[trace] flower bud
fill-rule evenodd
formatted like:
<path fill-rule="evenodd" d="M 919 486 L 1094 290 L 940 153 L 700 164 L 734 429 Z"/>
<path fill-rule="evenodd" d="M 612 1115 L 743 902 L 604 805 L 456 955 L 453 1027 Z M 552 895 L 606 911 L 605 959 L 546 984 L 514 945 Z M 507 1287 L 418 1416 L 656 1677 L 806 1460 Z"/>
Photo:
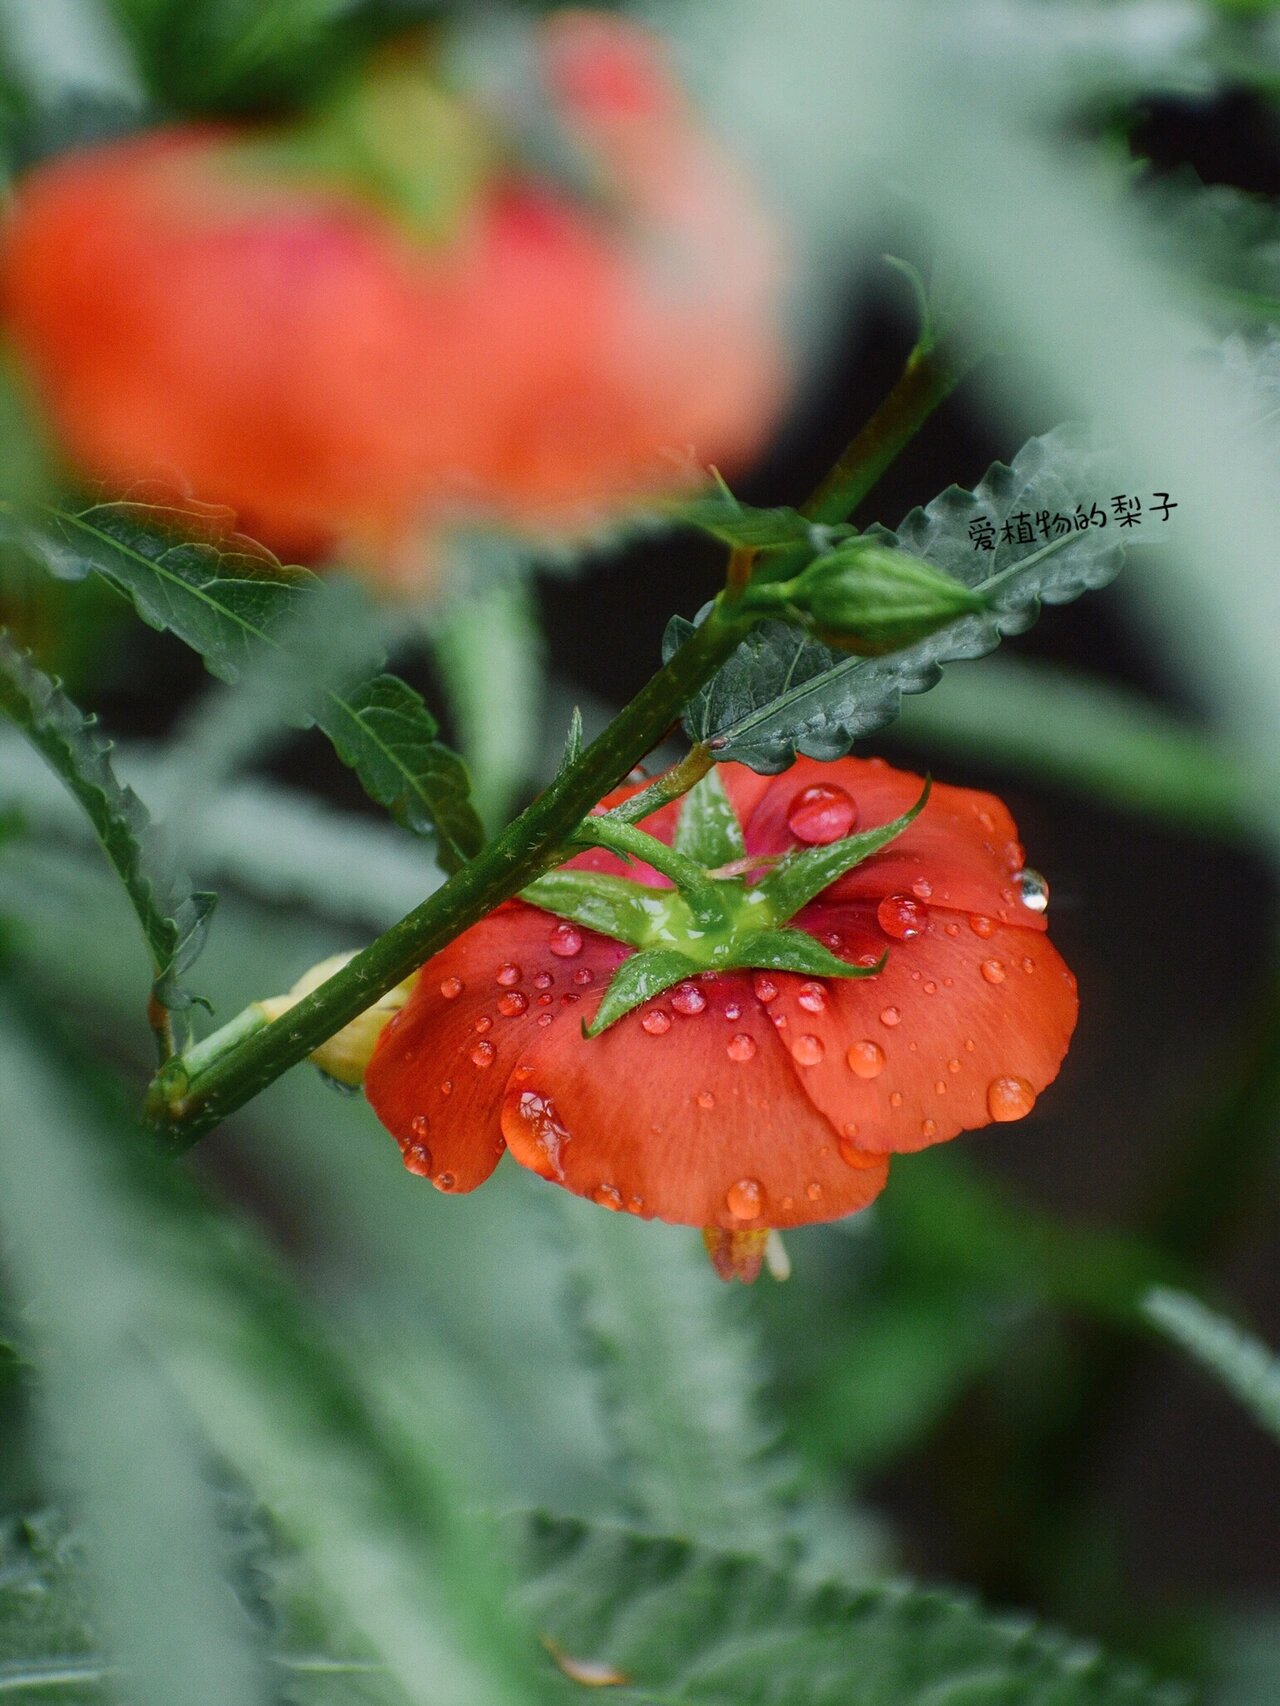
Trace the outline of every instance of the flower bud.
<path fill-rule="evenodd" d="M 310 1055 L 311 1061 L 330 1077 L 345 1085 L 356 1086 L 362 1084 L 366 1068 L 385 1024 L 406 1004 L 417 976 L 416 971 L 406 980 L 380 997 L 376 1002 L 326 1041 Z M 313 967 L 300 978 L 286 995 L 261 1001 L 255 1004 L 268 1021 L 274 1022 L 344 967 L 355 956 L 353 952 L 333 956 Z"/>
<path fill-rule="evenodd" d="M 861 655 L 877 655 L 893 651 L 935 631 L 957 617 L 985 609 L 985 602 L 978 593 L 920 558 L 872 540 L 858 539 L 816 559 L 790 586 L 789 603 L 809 617 L 818 636 L 829 645 Z"/>

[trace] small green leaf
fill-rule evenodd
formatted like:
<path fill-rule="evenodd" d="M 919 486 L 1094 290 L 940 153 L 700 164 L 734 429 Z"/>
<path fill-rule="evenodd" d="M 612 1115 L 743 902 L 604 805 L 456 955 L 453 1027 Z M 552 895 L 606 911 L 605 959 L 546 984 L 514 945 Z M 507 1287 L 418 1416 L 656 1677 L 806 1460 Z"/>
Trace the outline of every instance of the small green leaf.
<path fill-rule="evenodd" d="M 153 627 L 174 633 L 202 656 L 213 675 L 234 683 L 260 647 L 281 647 L 281 634 L 300 609 L 298 601 L 317 594 L 320 583 L 308 570 L 284 565 L 256 543 L 221 529 L 219 514 L 210 522 L 184 510 L 131 503 L 107 503 L 77 513 L 41 504 L 20 511 L 0 503 L 0 538 L 7 538 L 63 578 L 80 578 L 94 570 L 129 596 L 141 617 Z M 377 673 L 382 659 L 376 647 L 350 690 L 327 688 L 313 717 L 370 794 L 404 826 L 421 835 L 434 827 L 439 835 L 441 863 L 453 869 L 480 850 L 485 833 L 468 798 L 467 772 L 457 755 L 437 740 L 437 726 L 417 693 L 395 677 Z"/>
<path fill-rule="evenodd" d="M 520 892 L 523 900 L 555 915 L 636 947 L 649 940 L 656 913 L 664 910 L 663 891 L 647 890 L 630 880 L 607 873 L 560 869 L 542 875 Z"/>
<path fill-rule="evenodd" d="M 1143 1313 L 1172 1340 L 1216 1375 L 1269 1432 L 1280 1439 L 1280 1358 L 1263 1343 L 1186 1292 L 1156 1286 L 1143 1299 Z"/>
<path fill-rule="evenodd" d="M 139 797 L 117 779 L 110 760 L 111 746 L 96 730 L 94 719 L 83 714 L 50 678 L 0 629 L 0 709 L 14 721 L 88 815 L 105 852 L 122 883 L 142 927 L 155 972 L 154 995 L 159 1004 L 171 1009 L 187 1008 L 192 1001 L 179 982 L 201 951 L 216 895 L 193 891 L 189 881 L 172 866 L 162 840 Z"/>
<path fill-rule="evenodd" d="M 737 946 L 731 964 L 744 968 L 790 971 L 813 977 L 863 978 L 875 976 L 883 969 L 888 954 L 883 954 L 877 963 L 869 967 L 849 963 L 838 958 L 805 931 L 796 929 L 770 929 L 744 936 Z"/>
<path fill-rule="evenodd" d="M 639 1005 L 678 983 L 698 975 L 704 968 L 676 950 L 664 948 L 650 948 L 629 956 L 615 974 L 590 1026 L 583 1025 L 583 1036 L 595 1037 Z"/>
<path fill-rule="evenodd" d="M 675 849 L 705 868 L 714 869 L 744 858 L 746 851 L 741 824 L 727 795 L 717 769 L 713 767 L 684 797 L 679 813 L 674 838 Z"/>
<path fill-rule="evenodd" d="M 674 520 L 705 532 L 731 547 L 764 551 L 806 545 L 813 551 L 828 549 L 833 542 L 852 536 L 857 530 L 847 525 L 827 526 L 816 523 L 792 507 L 754 508 L 742 504 L 724 487 L 718 494 L 710 494 L 676 504 L 668 512 Z"/>
<path fill-rule="evenodd" d="M 931 780 L 926 779 L 921 795 L 910 809 L 888 824 L 852 835 L 828 844 L 795 850 L 759 883 L 755 892 L 762 896 L 773 919 L 781 923 L 792 917 L 814 898 L 842 876 L 902 834 L 925 807 L 931 791 Z"/>

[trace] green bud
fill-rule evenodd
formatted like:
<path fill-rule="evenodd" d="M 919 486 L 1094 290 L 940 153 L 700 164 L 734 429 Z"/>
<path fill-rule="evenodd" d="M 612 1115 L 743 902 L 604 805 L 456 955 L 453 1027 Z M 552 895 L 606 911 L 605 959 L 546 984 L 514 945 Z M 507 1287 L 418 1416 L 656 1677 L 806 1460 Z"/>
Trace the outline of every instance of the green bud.
<path fill-rule="evenodd" d="M 984 610 L 984 598 L 958 580 L 938 570 L 924 560 L 871 539 L 858 539 L 814 560 L 802 573 L 784 587 L 770 588 L 777 603 L 785 591 L 785 602 L 808 618 L 817 636 L 829 645 L 861 655 L 888 653 L 930 634 L 959 616 Z"/>

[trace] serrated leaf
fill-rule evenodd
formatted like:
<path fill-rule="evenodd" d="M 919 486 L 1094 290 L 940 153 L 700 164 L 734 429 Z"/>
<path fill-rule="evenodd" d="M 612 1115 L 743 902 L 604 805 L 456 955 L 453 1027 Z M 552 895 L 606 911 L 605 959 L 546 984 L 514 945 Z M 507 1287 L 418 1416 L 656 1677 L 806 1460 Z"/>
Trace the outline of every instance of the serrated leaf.
<path fill-rule="evenodd" d="M 1143 1313 L 1172 1340 L 1214 1374 L 1271 1434 L 1280 1440 L 1280 1358 L 1262 1342 L 1191 1295 L 1165 1287 L 1155 1287 L 1143 1299 Z"/>
<path fill-rule="evenodd" d="M 121 502 L 98 505 L 79 513 L 40 504 L 22 513 L 0 504 L 0 532 L 63 578 L 78 578 L 93 569 L 126 593 L 150 626 L 170 631 L 199 653 L 214 676 L 233 683 L 262 646 L 278 647 L 302 600 L 317 593 L 321 582 L 306 569 L 284 565 L 252 541 L 224 532 L 219 514 L 203 524 L 205 537 L 192 537 L 203 518 L 199 512 Z M 438 832 L 442 863 L 453 869 L 480 850 L 485 835 L 468 797 L 466 770 L 457 755 L 436 739 L 438 728 L 418 693 L 392 675 L 375 673 L 352 688 L 326 687 L 314 718 L 372 797 L 414 833 Z M 382 659 L 376 650 L 355 678 L 379 670 Z"/>
<path fill-rule="evenodd" d="M 996 1615 L 961 1595 L 900 1582 L 815 1587 L 751 1559 L 682 1543 L 540 1517 L 527 1526 L 524 1603 L 560 1653 L 608 1667 L 628 1679 L 605 1697 L 615 1706 L 650 1706 L 658 1700 L 689 1706 L 776 1706 L 783 1701 L 819 1706 L 1070 1706 L 1185 1706 L 1190 1695 L 1178 1686 L 1159 1686 L 1135 1667 L 1106 1659 L 1097 1649 L 1017 1615 Z"/>
<path fill-rule="evenodd" d="M 595 1377 L 602 1420 L 613 1448 L 619 1512 L 655 1531 L 774 1553 L 783 1546 L 788 1514 L 780 1494 L 794 1473 L 790 1464 L 776 1455 L 776 1438 L 762 1419 L 760 1401 L 764 1378 L 751 1310 L 740 1289 L 717 1283 L 696 1232 L 644 1223 L 631 1216 L 602 1214 L 556 1193 L 568 1263 L 569 1313 Z"/>
<path fill-rule="evenodd" d="M 160 834 L 139 797 L 116 778 L 110 759 L 111 744 L 97 732 L 94 719 L 82 713 L 51 679 L 0 629 L 0 709 L 13 720 L 87 813 L 105 852 L 121 880 L 142 927 L 155 972 L 154 997 L 167 1008 L 182 1009 L 191 1003 L 179 980 L 199 954 L 217 896 L 193 890 L 188 880 L 172 865 Z"/>
<path fill-rule="evenodd" d="M 826 647 L 784 622 L 762 622 L 687 709 L 685 726 L 694 740 L 714 740 L 717 758 L 740 761 L 765 774 L 781 771 L 800 753 L 820 759 L 833 759 L 896 717 L 902 695 L 927 691 L 939 681 L 943 663 L 986 655 L 1004 638 L 1032 625 L 1042 603 L 1063 603 L 1112 580 L 1124 561 L 1114 522 L 1028 544 L 1005 544 L 997 536 L 1004 521 L 1023 512 L 1073 515 L 1077 504 L 1107 503 L 1115 488 L 1108 457 L 1094 447 L 1082 428 L 1066 425 L 1028 442 L 1009 465 L 995 464 L 972 493 L 954 486 L 905 518 L 895 535 L 877 527 L 867 533 L 919 556 L 989 598 L 989 610 L 965 616 L 912 645 L 880 658 L 852 658 Z M 978 516 L 993 522 L 998 540 L 993 552 L 975 550 L 967 529 Z M 668 658 L 692 629 L 678 617 L 669 627 L 663 651 Z"/>
<path fill-rule="evenodd" d="M 746 848 L 741 825 L 714 766 L 683 798 L 676 826 L 673 845 L 677 851 L 708 869 L 714 869 L 746 857 Z"/>
<path fill-rule="evenodd" d="M 590 1025 L 584 1027 L 584 1036 L 595 1037 L 639 1005 L 685 979 L 696 977 L 703 968 L 676 950 L 664 948 L 650 948 L 631 955 L 623 961 L 614 975 Z"/>

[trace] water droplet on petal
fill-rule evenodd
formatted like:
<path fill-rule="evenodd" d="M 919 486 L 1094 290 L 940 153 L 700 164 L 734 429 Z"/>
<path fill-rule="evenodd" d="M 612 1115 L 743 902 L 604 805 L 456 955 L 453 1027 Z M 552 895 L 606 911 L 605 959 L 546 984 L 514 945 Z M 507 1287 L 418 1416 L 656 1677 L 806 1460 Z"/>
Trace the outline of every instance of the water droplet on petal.
<path fill-rule="evenodd" d="M 563 1145 L 570 1140 L 570 1133 L 560 1120 L 553 1100 L 534 1090 L 520 1091 L 513 1108 L 509 1099 L 504 1113 L 504 1131 L 511 1151 L 520 1164 L 546 1178 L 563 1179 L 564 1174 L 561 1156 Z M 518 1123 L 509 1123 L 513 1112 Z"/>
<path fill-rule="evenodd" d="M 881 1010 L 880 1019 L 884 1025 L 891 1028 L 897 1026 L 901 1021 L 902 1015 L 900 1009 L 895 1006 L 888 1006 Z"/>
<path fill-rule="evenodd" d="M 976 813 L 978 821 L 984 830 L 991 834 L 995 829 L 995 821 L 990 812 L 980 809 Z"/>
<path fill-rule="evenodd" d="M 750 1178 L 745 1178 L 738 1181 L 728 1189 L 725 1200 L 729 1213 L 737 1219 L 746 1220 L 755 1219 L 760 1214 L 763 1197 L 763 1189 L 758 1181 Z"/>
<path fill-rule="evenodd" d="M 940 1095 L 946 1093 L 947 1087 L 945 1080 L 939 1080 L 935 1082 L 935 1093 Z"/>
<path fill-rule="evenodd" d="M 545 1013 L 540 1015 L 537 1022 L 540 1027 L 548 1026 L 552 1023 L 553 1015 L 549 1013 Z"/>
<path fill-rule="evenodd" d="M 545 971 L 540 971 L 535 975 L 533 980 L 535 987 L 541 990 L 545 990 L 551 987 L 554 981 L 552 974 Z"/>
<path fill-rule="evenodd" d="M 1038 872 L 1028 867 L 1019 871 L 1015 879 L 1021 904 L 1034 913 L 1046 912 L 1049 900 L 1049 886 L 1046 879 Z"/>
<path fill-rule="evenodd" d="M 504 988 L 510 988 L 519 982 L 521 975 L 521 968 L 513 963 L 508 963 L 501 966 L 496 974 L 495 981 Z"/>
<path fill-rule="evenodd" d="M 481 1015 L 476 1018 L 473 1027 L 475 1032 L 482 1035 L 491 1029 L 493 1024 L 493 1020 L 491 1016 L 485 1015 Z"/>
<path fill-rule="evenodd" d="M 461 979 L 455 976 L 447 976 L 440 984 L 440 994 L 447 1000 L 453 1000 L 462 993 L 464 985 Z"/>
<path fill-rule="evenodd" d="M 723 1015 L 725 1019 L 733 1022 L 741 1018 L 743 1009 L 740 1003 L 734 1001 L 726 1004 L 723 1010 Z"/>
<path fill-rule="evenodd" d="M 583 967 L 576 970 L 573 975 L 573 981 L 580 986 L 590 985 L 594 980 L 594 972 L 589 968 Z"/>
<path fill-rule="evenodd" d="M 476 1067 L 485 1068 L 491 1065 L 495 1057 L 496 1053 L 494 1045 L 487 1041 L 481 1041 L 474 1046 L 470 1053 L 470 1059 Z"/>
<path fill-rule="evenodd" d="M 964 1044 L 965 1051 L 974 1052 L 976 1047 L 976 1044 L 973 1038 L 966 1038 Z"/>
<path fill-rule="evenodd" d="M 827 785 L 815 785 L 800 791 L 791 800 L 787 817 L 788 828 L 797 839 L 809 844 L 820 845 L 831 843 L 847 835 L 856 823 L 858 814 L 854 800 L 843 788 Z"/>
<path fill-rule="evenodd" d="M 926 902 L 932 897 L 933 889 L 931 882 L 925 878 L 921 877 L 913 881 L 911 891 L 915 898 Z"/>
<path fill-rule="evenodd" d="M 1002 983 L 1005 979 L 1005 971 L 1003 962 L 995 958 L 982 960 L 980 969 L 982 977 L 989 983 L 994 985 Z"/>
<path fill-rule="evenodd" d="M 815 1182 L 811 1182 L 806 1188 L 806 1195 L 809 1200 L 815 1202 L 821 1199 L 823 1193 L 821 1185 Z"/>
<path fill-rule="evenodd" d="M 549 936 L 549 949 L 556 957 L 567 958 L 577 955 L 582 949 L 583 939 L 580 931 L 572 925 L 562 922 L 553 927 Z"/>
<path fill-rule="evenodd" d="M 456 1176 L 448 1171 L 439 1174 L 432 1181 L 436 1188 L 444 1193 L 450 1191 L 456 1186 Z"/>
<path fill-rule="evenodd" d="M 527 1011 L 528 1003 L 527 997 L 519 991 L 511 991 L 499 998 L 497 1005 L 499 1012 L 508 1017 L 514 1017 Z"/>
<path fill-rule="evenodd" d="M 1036 1098 L 1035 1093 L 1030 1083 L 1021 1077 L 1004 1076 L 995 1079 L 989 1084 L 987 1092 L 987 1107 L 992 1119 L 998 1122 L 1010 1122 L 1024 1117 L 1033 1108 Z"/>
<path fill-rule="evenodd" d="M 715 1097 L 713 1093 L 704 1089 L 698 1093 L 696 1099 L 698 1106 L 707 1110 L 712 1109 L 715 1105 Z"/>
<path fill-rule="evenodd" d="M 846 1164 L 858 1169 L 868 1169 L 880 1165 L 882 1160 L 881 1156 L 860 1149 L 846 1137 L 840 1137 L 837 1147 L 841 1158 Z"/>
<path fill-rule="evenodd" d="M 591 1195 L 592 1199 L 596 1204 L 613 1212 L 619 1212 L 623 1206 L 623 1200 L 620 1192 L 614 1186 L 607 1184 L 601 1184 L 592 1191 Z"/>
<path fill-rule="evenodd" d="M 677 986 L 669 998 L 674 1009 L 681 1014 L 687 1016 L 694 1016 L 704 1011 L 707 1004 L 706 997 L 695 983 L 686 982 Z"/>
<path fill-rule="evenodd" d="M 959 926 L 954 922 L 948 922 L 944 927 L 944 931 L 947 936 L 954 938 L 959 935 Z"/>
<path fill-rule="evenodd" d="M 410 1123 L 411 1131 L 416 1138 L 425 1139 L 430 1129 L 430 1119 L 425 1113 L 419 1113 L 413 1117 Z"/>
<path fill-rule="evenodd" d="M 958 1073 L 961 1069 L 961 1063 L 958 1058 L 953 1057 L 947 1061 L 948 1070 L 953 1073 Z"/>
<path fill-rule="evenodd" d="M 754 1058 L 757 1052 L 757 1046 L 753 1038 L 745 1033 L 737 1033 L 730 1040 L 726 1046 L 726 1052 L 731 1060 L 738 1062 L 746 1062 Z"/>
<path fill-rule="evenodd" d="M 936 1122 L 931 1119 L 925 1119 L 921 1124 L 921 1134 L 927 1138 L 935 1137 L 937 1130 Z"/>
<path fill-rule="evenodd" d="M 904 941 L 917 937 L 923 933 L 928 924 L 928 910 L 924 903 L 906 894 L 899 893 L 888 896 L 881 900 L 877 908 L 877 920 L 882 931 L 893 940 Z"/>
<path fill-rule="evenodd" d="M 440 1083 L 440 1094 L 445 1097 L 451 1095 L 454 1087 L 452 1079 L 446 1079 Z"/>
<path fill-rule="evenodd" d="M 854 1043 L 848 1048 L 846 1057 L 848 1065 L 857 1076 L 866 1079 L 875 1078 L 882 1072 L 886 1063 L 886 1059 L 883 1049 L 872 1040 L 866 1039 Z"/>
<path fill-rule="evenodd" d="M 903 1096 L 901 1092 L 895 1091 L 890 1094 L 890 1105 L 894 1108 L 900 1108 L 903 1104 Z"/>
<path fill-rule="evenodd" d="M 796 1038 L 791 1049 L 793 1057 L 799 1064 L 806 1066 L 816 1065 L 825 1057 L 825 1046 L 820 1038 L 811 1034 L 805 1034 Z"/>
<path fill-rule="evenodd" d="M 936 994 L 938 986 L 936 982 L 932 980 L 926 980 L 923 985 L 923 992 L 930 997 Z"/>
<path fill-rule="evenodd" d="M 826 1007 L 826 989 L 820 982 L 807 982 L 802 984 L 797 996 L 797 1003 L 808 1012 L 817 1013 L 824 1011 Z"/>
<path fill-rule="evenodd" d="M 662 1008 L 655 1008 L 644 1015 L 641 1021 L 641 1026 L 647 1034 L 657 1036 L 665 1034 L 671 1028 L 671 1018 Z"/>
<path fill-rule="evenodd" d="M 969 920 L 972 931 L 981 938 L 986 939 L 994 934 L 996 927 L 995 923 L 990 917 L 979 914 L 972 914 Z"/>
<path fill-rule="evenodd" d="M 432 1159 L 430 1151 L 426 1145 L 418 1141 L 408 1145 L 403 1151 L 403 1162 L 407 1170 L 420 1177 L 430 1177 L 432 1169 Z"/>
<path fill-rule="evenodd" d="M 512 1074 L 512 1078 L 514 1082 L 527 1082 L 532 1077 L 534 1070 L 533 1066 L 528 1064 L 523 1064 L 515 1068 Z"/>
<path fill-rule="evenodd" d="M 753 988 L 756 998 L 762 1003 L 767 1004 L 776 999 L 779 992 L 778 986 L 774 980 L 762 973 L 757 973 L 753 979 Z"/>

